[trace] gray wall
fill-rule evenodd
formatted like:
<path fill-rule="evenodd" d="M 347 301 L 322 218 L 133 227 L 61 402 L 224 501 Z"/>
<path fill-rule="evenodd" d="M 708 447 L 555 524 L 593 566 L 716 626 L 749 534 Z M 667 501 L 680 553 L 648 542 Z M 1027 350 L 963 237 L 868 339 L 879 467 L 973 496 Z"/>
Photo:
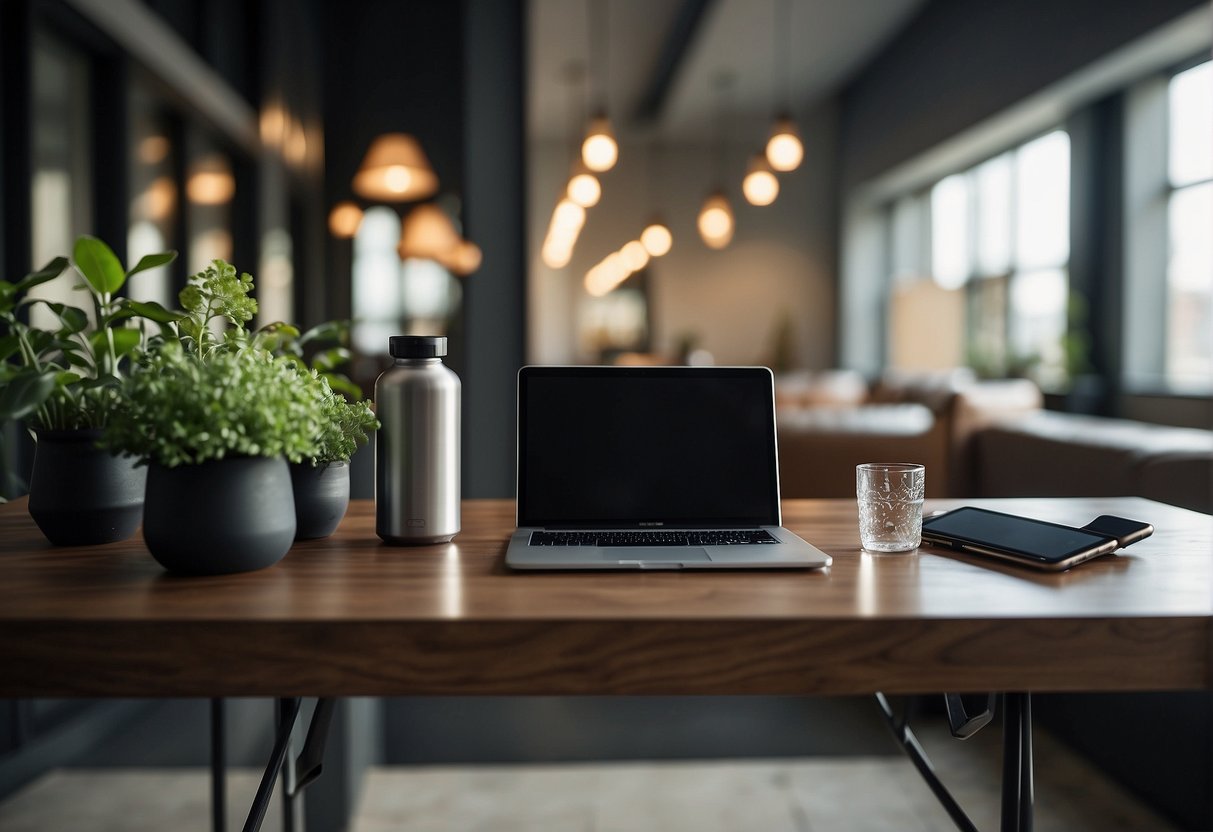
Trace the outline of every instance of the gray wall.
<path fill-rule="evenodd" d="M 841 180 L 844 191 L 974 125 L 1185 12 L 1208 4 L 1195 0 L 933 0 L 845 90 L 841 98 L 840 148 Z"/>

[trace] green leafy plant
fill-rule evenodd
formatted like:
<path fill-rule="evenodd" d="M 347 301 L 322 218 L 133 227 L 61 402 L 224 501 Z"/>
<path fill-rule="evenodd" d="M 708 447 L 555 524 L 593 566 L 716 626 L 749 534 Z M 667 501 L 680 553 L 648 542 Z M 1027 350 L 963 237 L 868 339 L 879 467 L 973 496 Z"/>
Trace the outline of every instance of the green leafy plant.
<path fill-rule="evenodd" d="M 238 350 L 213 350 L 204 356 L 187 351 L 179 341 L 165 340 L 147 353 L 122 385 L 125 418 L 111 422 L 103 437 L 104 446 L 168 467 L 206 462 L 232 456 L 284 456 L 295 463 L 315 456 L 323 419 L 323 403 L 307 376 L 301 374 L 294 363 L 252 346 Z"/>
<path fill-rule="evenodd" d="M 325 322 L 301 333 L 297 327 L 281 322 L 270 324 L 258 330 L 254 340 L 275 354 L 291 358 L 299 364 L 301 368 L 313 370 L 326 380 L 332 389 L 340 392 L 353 401 L 359 401 L 363 398 L 361 388 L 339 370 L 351 360 L 351 352 L 349 348 L 350 320 L 334 320 Z M 305 359 L 305 353 L 312 353 L 310 362 Z"/>
<path fill-rule="evenodd" d="M 84 282 L 78 287 L 86 290 L 92 305 L 91 330 L 89 314 L 78 307 L 29 296 L 30 289 L 59 277 L 69 266 L 68 258 L 59 257 L 15 283 L 0 280 L 0 321 L 3 325 L 0 347 L 0 422 L 28 418 L 35 427 L 45 429 L 103 428 L 114 411 L 122 364 L 145 340 L 145 333 L 136 318 L 167 319 L 172 315 L 156 304 L 137 304 L 117 295 L 130 275 L 171 262 L 176 256 L 175 251 L 146 255 L 133 267 L 125 269 L 109 246 L 95 237 L 83 236 L 75 241 L 71 263 Z M 56 316 L 59 326 L 50 330 L 39 329 L 22 320 L 24 310 L 41 303 Z"/>
<path fill-rule="evenodd" d="M 380 424 L 366 401 L 349 402 L 340 392 L 333 391 L 324 376 L 313 370 L 310 376 L 321 400 L 321 424 L 316 440 L 316 450 L 311 456 L 312 465 L 317 465 L 350 460 L 359 445 L 366 442 L 370 431 L 377 429 Z"/>
<path fill-rule="evenodd" d="M 250 333 L 246 325 L 257 314 L 253 278 L 220 259 L 194 276 L 179 295 L 181 310 L 170 311 L 131 302 L 132 312 L 160 324 L 161 337 L 153 340 L 121 391 L 126 418 L 106 432 L 106 445 L 170 467 L 222 458 L 228 455 L 285 456 L 293 462 L 310 460 L 314 465 L 348 459 L 378 424 L 367 403 L 349 401 L 334 388 L 361 396 L 358 388 L 336 370 L 347 359 L 348 322 L 329 322 L 302 334 L 293 325 L 277 322 Z M 307 346 L 320 346 L 309 368 L 302 355 Z"/>

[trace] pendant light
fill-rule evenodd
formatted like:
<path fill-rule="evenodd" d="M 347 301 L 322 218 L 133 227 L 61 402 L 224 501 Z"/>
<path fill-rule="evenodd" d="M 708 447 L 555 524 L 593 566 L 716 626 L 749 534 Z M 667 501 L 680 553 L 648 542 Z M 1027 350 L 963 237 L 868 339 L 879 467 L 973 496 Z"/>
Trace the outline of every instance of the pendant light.
<path fill-rule="evenodd" d="M 454 254 L 461 241 L 460 237 L 447 213 L 437 205 L 432 203 L 425 203 L 415 207 L 404 217 L 398 251 L 402 259 L 415 258 L 428 259 L 444 262 Z"/>
<path fill-rule="evenodd" d="M 328 221 L 330 232 L 334 237 L 341 239 L 349 239 L 355 236 L 363 218 L 363 211 L 357 204 L 351 201 L 343 201 L 335 204 L 329 214 Z"/>
<path fill-rule="evenodd" d="M 662 257 L 671 250 L 673 241 L 672 233 L 659 213 L 655 213 L 650 219 L 639 236 L 639 240 L 651 258 Z M 646 174 L 645 179 L 646 201 L 650 204 L 654 203 L 653 191 L 654 184 L 661 185 L 663 167 L 659 164 L 654 166 L 654 156 L 663 156 L 663 148 L 655 141 L 651 141 L 646 150 Z"/>
<path fill-rule="evenodd" d="M 609 96 L 609 7 L 604 0 L 589 0 L 586 19 L 593 18 L 587 32 L 589 37 L 590 81 L 596 88 L 594 95 L 596 104 L 594 116 L 590 120 L 581 148 L 582 161 L 590 171 L 600 173 L 612 169 L 618 160 L 619 150 L 607 113 L 607 103 Z"/>
<path fill-rule="evenodd" d="M 704 243 L 710 248 L 717 250 L 727 247 L 733 237 L 735 226 L 734 217 L 731 205 L 722 187 L 717 186 L 707 197 L 702 205 L 697 218 L 697 228 Z M 715 130 L 716 135 L 715 164 L 718 181 L 723 181 L 724 159 L 725 149 L 723 132 L 724 114 L 724 97 L 732 81 L 732 76 L 726 72 L 717 78 L 717 106 Z"/>
<path fill-rule="evenodd" d="M 604 172 L 613 168 L 618 159 L 618 145 L 611 128 L 610 121 L 603 113 L 592 119 L 581 149 L 583 163 L 588 169 L 595 172 Z"/>
<path fill-rule="evenodd" d="M 597 204 L 601 197 L 602 190 L 601 185 L 597 177 L 587 170 L 577 170 L 570 179 L 566 191 L 568 198 L 583 208 L 590 208 Z"/>
<path fill-rule="evenodd" d="M 710 193 L 702 206 L 697 219 L 697 226 L 702 239 L 708 247 L 717 250 L 725 248 L 731 242 L 735 228 L 734 218 L 731 206 L 723 191 L 718 190 Z"/>
<path fill-rule="evenodd" d="M 671 250 L 673 240 L 671 231 L 660 218 L 655 218 L 645 227 L 640 236 L 640 242 L 651 257 L 662 257 Z"/>
<path fill-rule="evenodd" d="M 773 0 L 772 12 L 775 62 L 775 73 L 778 77 L 780 112 L 776 118 L 766 146 L 766 159 L 772 169 L 781 172 L 790 172 L 799 167 L 804 155 L 804 149 L 797 127 L 790 114 L 790 72 L 788 44 L 791 23 L 789 0 Z"/>
<path fill-rule="evenodd" d="M 751 160 L 745 177 L 742 184 L 743 194 L 749 203 L 756 206 L 766 206 L 772 204 L 779 194 L 779 183 L 765 157 L 761 154 L 756 154 Z"/>
<path fill-rule="evenodd" d="M 371 145 L 351 184 L 354 192 L 368 200 L 387 202 L 402 202 L 428 198 L 438 191 L 438 181 L 419 142 L 411 135 L 400 133 L 380 135 Z"/>

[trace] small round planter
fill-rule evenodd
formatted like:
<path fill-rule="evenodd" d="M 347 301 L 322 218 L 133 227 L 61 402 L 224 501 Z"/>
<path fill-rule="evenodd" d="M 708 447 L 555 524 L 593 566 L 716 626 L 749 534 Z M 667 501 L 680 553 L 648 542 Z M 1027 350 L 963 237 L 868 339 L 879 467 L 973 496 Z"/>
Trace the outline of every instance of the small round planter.
<path fill-rule="evenodd" d="M 61 431 L 36 430 L 36 446 L 30 486 L 29 512 L 41 531 L 53 544 L 61 546 L 104 544 L 127 539 L 136 531 L 142 517 L 147 468 L 137 466 L 135 457 L 116 455 L 97 447 L 102 431 L 90 429 Z"/>
<path fill-rule="evenodd" d="M 192 575 L 213 575 L 251 571 L 274 565 L 288 552 L 295 535 L 295 515 L 290 473 L 285 458 L 239 457 L 169 468 L 152 462 L 148 475 L 143 534 L 150 552 L 168 571 Z"/>
<path fill-rule="evenodd" d="M 333 533 L 347 512 L 350 498 L 350 473 L 349 462 L 337 461 L 314 466 L 309 462 L 290 464 L 290 470 L 294 496 L 296 527 L 295 539 L 299 540 L 325 538 Z"/>

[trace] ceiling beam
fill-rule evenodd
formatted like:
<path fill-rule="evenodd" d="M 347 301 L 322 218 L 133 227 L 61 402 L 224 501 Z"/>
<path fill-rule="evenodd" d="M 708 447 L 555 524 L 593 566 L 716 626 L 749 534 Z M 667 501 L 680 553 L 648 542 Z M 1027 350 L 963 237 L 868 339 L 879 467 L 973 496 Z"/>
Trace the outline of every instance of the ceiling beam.
<path fill-rule="evenodd" d="M 664 108 L 678 71 L 686 56 L 703 19 L 715 0 L 683 0 L 666 35 L 649 83 L 641 97 L 632 118 L 634 124 L 639 127 L 651 126 L 658 120 Z"/>

